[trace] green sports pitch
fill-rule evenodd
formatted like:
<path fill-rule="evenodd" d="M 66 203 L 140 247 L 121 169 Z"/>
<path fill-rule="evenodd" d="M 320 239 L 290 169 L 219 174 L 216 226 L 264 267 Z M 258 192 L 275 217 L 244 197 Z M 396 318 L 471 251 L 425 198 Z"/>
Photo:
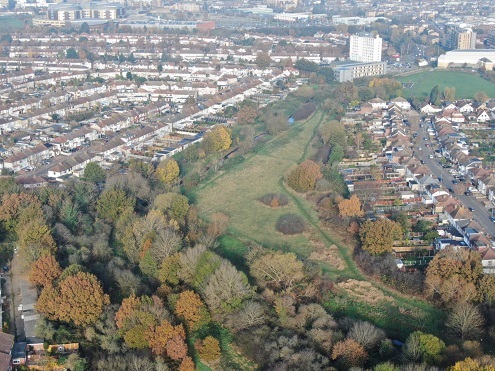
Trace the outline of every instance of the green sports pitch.
<path fill-rule="evenodd" d="M 477 92 L 483 92 L 491 98 L 495 98 L 495 84 L 484 79 L 476 73 L 472 73 L 456 71 L 434 70 L 430 70 L 410 75 L 397 78 L 403 85 L 403 93 L 406 98 L 413 97 L 421 98 L 428 96 L 435 85 L 438 85 L 441 92 L 447 87 L 452 87 L 456 88 L 455 99 L 472 99 Z"/>

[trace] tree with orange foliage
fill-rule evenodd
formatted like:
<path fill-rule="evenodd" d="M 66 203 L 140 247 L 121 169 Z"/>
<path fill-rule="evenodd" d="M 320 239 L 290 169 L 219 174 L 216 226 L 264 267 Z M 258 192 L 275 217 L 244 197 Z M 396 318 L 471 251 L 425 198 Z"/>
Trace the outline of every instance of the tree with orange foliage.
<path fill-rule="evenodd" d="M 161 299 L 156 296 L 149 297 L 149 296 L 136 297 L 135 294 L 123 300 L 122 304 L 115 316 L 116 323 L 117 327 L 127 346 L 131 348 L 143 349 L 151 346 L 149 341 L 153 336 L 155 327 L 167 318 L 168 314 L 164 307 Z"/>
<path fill-rule="evenodd" d="M 115 316 L 116 324 L 119 329 L 123 329 L 127 321 L 131 319 L 131 318 L 135 313 L 135 311 L 139 309 L 141 305 L 141 300 L 133 294 L 129 297 L 124 299 L 120 307 Z"/>
<path fill-rule="evenodd" d="M 338 203 L 339 215 L 344 218 L 360 217 L 364 215 L 362 208 L 361 201 L 357 195 L 353 194 L 349 199 L 343 199 Z"/>
<path fill-rule="evenodd" d="M 57 289 L 51 285 L 47 285 L 42 291 L 36 303 L 36 310 L 43 314 L 49 319 L 53 320 L 57 319 L 59 299 L 58 293 L 59 294 Z"/>
<path fill-rule="evenodd" d="M 254 124 L 256 119 L 258 116 L 258 112 L 255 107 L 245 104 L 239 110 L 237 114 L 237 120 L 239 124 Z"/>
<path fill-rule="evenodd" d="M 311 160 L 307 160 L 302 163 L 288 175 L 287 180 L 288 185 L 296 191 L 299 192 L 306 192 L 315 188 L 316 182 L 322 178 L 322 174 L 320 170 L 320 166 Z"/>
<path fill-rule="evenodd" d="M 175 307 L 175 312 L 177 316 L 184 318 L 189 329 L 195 328 L 198 323 L 204 323 L 207 318 L 207 310 L 205 305 L 198 294 L 190 290 L 188 290 L 180 293 L 177 301 Z"/>
<path fill-rule="evenodd" d="M 31 269 L 29 277 L 32 283 L 38 286 L 42 286 L 43 287 L 52 284 L 54 280 L 60 276 L 62 272 L 60 266 L 53 255 L 46 255 L 41 257 L 33 263 Z"/>
<path fill-rule="evenodd" d="M 179 360 L 184 358 L 187 354 L 187 345 L 185 341 L 186 336 L 185 331 L 182 325 L 174 326 L 170 324 L 167 320 L 164 320 L 151 331 L 147 334 L 149 345 L 155 355 L 166 355 L 174 360 Z"/>
<path fill-rule="evenodd" d="M 0 210 L 0 221 L 3 221 L 7 231 L 12 232 L 16 229 L 17 221 L 23 209 L 31 205 L 37 204 L 37 205 L 41 206 L 40 202 L 36 196 L 32 194 L 23 192 L 22 193 L 8 194 L 4 194 L 1 201 Z"/>
<path fill-rule="evenodd" d="M 221 352 L 219 342 L 217 339 L 211 336 L 207 336 L 204 340 L 199 340 L 196 346 L 198 350 L 201 359 L 207 362 L 212 362 L 216 361 L 220 358 Z"/>
<path fill-rule="evenodd" d="M 101 314 L 103 310 L 103 306 L 110 303 L 108 295 L 104 294 L 103 290 L 99 281 L 94 275 L 79 271 L 76 275 L 69 276 L 59 283 L 57 287 L 48 286 L 44 288 L 36 305 L 37 310 L 46 315 L 49 319 L 72 323 L 77 326 L 81 326 L 88 325 L 95 322 Z"/>
<path fill-rule="evenodd" d="M 185 339 L 178 335 L 176 335 L 167 341 L 166 348 L 166 352 L 169 357 L 174 360 L 180 360 L 186 357 L 188 349 L 186 344 Z"/>
<path fill-rule="evenodd" d="M 186 356 L 182 361 L 179 367 L 178 371 L 193 371 L 195 370 L 195 366 L 193 361 L 191 357 Z"/>
<path fill-rule="evenodd" d="M 354 340 L 348 338 L 335 344 L 333 348 L 332 355 L 332 359 L 335 360 L 341 358 L 348 366 L 355 367 L 360 367 L 367 361 L 368 355 L 364 348 L 358 343 Z"/>
<path fill-rule="evenodd" d="M 445 303 L 453 303 L 477 301 L 482 298 L 482 291 L 478 292 L 478 287 L 483 276 L 483 269 L 480 256 L 478 252 L 466 249 L 457 249 L 448 247 L 437 253 L 430 263 L 426 271 L 426 278 L 425 282 L 426 288 L 426 293 L 431 297 L 438 298 Z"/>

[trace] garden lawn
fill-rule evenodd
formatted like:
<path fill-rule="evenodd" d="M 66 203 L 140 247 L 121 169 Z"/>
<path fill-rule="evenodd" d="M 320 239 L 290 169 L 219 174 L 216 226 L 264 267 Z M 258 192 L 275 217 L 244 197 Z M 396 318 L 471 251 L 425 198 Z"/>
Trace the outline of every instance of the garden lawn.
<path fill-rule="evenodd" d="M 246 245 L 253 242 L 269 248 L 295 253 L 302 259 L 307 259 L 319 243 L 327 247 L 336 245 L 341 258 L 346 267 L 338 269 L 329 262 L 319 262 L 321 269 L 328 277 L 337 282 L 352 279 L 359 281 L 366 280 L 352 259 L 352 252 L 327 230 L 321 227 L 313 204 L 300 195 L 286 188 L 283 178 L 290 169 L 310 156 L 314 149 L 311 145 L 319 125 L 330 119 L 319 110 L 305 122 L 295 124 L 287 131 L 269 141 L 259 152 L 246 155 L 245 160 L 217 174 L 199 186 L 193 193 L 201 216 L 207 219 L 214 213 L 225 213 L 229 218 L 228 235 L 221 238 L 219 252 L 234 263 L 239 268 L 247 272 L 244 259 L 248 249 Z M 419 329 L 439 336 L 439 326 L 443 319 L 443 313 L 424 302 L 406 297 L 380 283 L 372 282 L 373 288 L 379 301 L 371 303 L 344 290 L 326 302 L 326 307 L 337 316 L 349 316 L 368 320 L 386 329 L 390 336 L 404 340 L 410 332 Z M 275 224 L 280 216 L 288 213 L 297 214 L 304 218 L 308 229 L 303 235 L 286 236 L 276 231 Z M 285 193 L 289 199 L 289 203 L 286 207 L 271 208 L 256 200 L 268 193 Z"/>
<path fill-rule="evenodd" d="M 409 76 L 399 77 L 398 80 L 403 83 L 415 83 L 411 89 L 403 89 L 405 97 L 416 97 L 420 99 L 429 95 L 434 86 L 437 84 L 442 92 L 446 87 L 455 87 L 456 90 L 455 99 L 473 99 L 476 92 L 484 92 L 491 98 L 495 98 L 495 84 L 484 79 L 477 74 L 457 71 L 439 70 L 427 71 L 415 74 Z"/>

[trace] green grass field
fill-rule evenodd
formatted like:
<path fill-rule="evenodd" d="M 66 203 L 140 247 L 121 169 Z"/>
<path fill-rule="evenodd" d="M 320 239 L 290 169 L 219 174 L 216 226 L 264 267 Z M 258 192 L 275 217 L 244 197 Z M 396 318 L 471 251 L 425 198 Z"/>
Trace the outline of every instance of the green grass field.
<path fill-rule="evenodd" d="M 329 262 L 319 262 L 323 272 L 336 282 L 348 279 L 365 281 L 366 279 L 353 261 L 350 249 L 342 243 L 329 231 L 322 228 L 312 204 L 299 195 L 286 188 L 283 179 L 289 169 L 310 156 L 314 149 L 311 145 L 319 126 L 330 118 L 318 110 L 307 122 L 294 124 L 290 130 L 276 137 L 264 145 L 261 151 L 247 155 L 244 161 L 221 172 L 202 184 L 193 192 L 201 216 L 207 218 L 214 213 L 221 212 L 229 216 L 228 235 L 220 240 L 220 253 L 240 268 L 245 270 L 244 256 L 248 250 L 247 245 L 252 242 L 271 248 L 294 252 L 302 259 L 307 259 L 317 244 L 327 246 L 336 245 L 339 257 L 344 263 L 344 268 L 338 268 Z M 335 315 L 350 316 L 368 320 L 385 329 L 392 337 L 403 339 L 412 331 L 419 329 L 429 333 L 439 334 L 439 326 L 443 320 L 443 313 L 425 302 L 406 297 L 386 287 L 380 283 L 372 282 L 377 295 L 386 297 L 386 301 L 372 304 L 355 299 L 350 293 L 344 293 L 327 301 L 325 305 Z M 279 215 L 293 213 L 303 216 L 309 229 L 304 234 L 293 236 L 285 236 L 275 231 L 275 225 Z M 289 205 L 274 209 L 264 205 L 256 200 L 267 193 L 285 193 L 289 198 Z"/>
<path fill-rule="evenodd" d="M 29 23 L 30 25 L 32 17 L 28 16 L 22 16 L 14 17 L 10 16 L 6 16 L 4 17 L 0 17 L 0 32 L 4 33 L 7 32 L 17 31 L 22 29 L 26 26 L 25 22 Z"/>
<path fill-rule="evenodd" d="M 495 84 L 483 79 L 479 75 L 457 71 L 434 70 L 436 71 L 427 71 L 403 77 L 399 77 L 398 80 L 403 83 L 415 83 L 411 89 L 404 89 L 404 93 L 405 97 L 415 97 L 420 98 L 429 96 L 430 92 L 435 85 L 439 85 L 441 92 L 447 87 L 455 87 L 456 91 L 455 99 L 472 99 L 476 93 L 481 91 L 486 93 L 491 98 L 495 98 Z"/>

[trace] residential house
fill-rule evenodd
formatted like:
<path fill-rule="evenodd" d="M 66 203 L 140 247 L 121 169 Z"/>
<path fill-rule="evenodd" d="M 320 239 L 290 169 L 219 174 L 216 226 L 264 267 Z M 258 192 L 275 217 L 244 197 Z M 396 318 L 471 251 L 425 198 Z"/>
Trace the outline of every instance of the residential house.
<path fill-rule="evenodd" d="M 479 250 L 480 256 L 481 254 L 481 258 L 483 269 L 483 273 L 488 274 L 495 274 L 495 250 L 493 247 L 489 246 Z"/>
<path fill-rule="evenodd" d="M 475 157 L 471 157 L 466 159 L 466 160 L 459 163 L 459 171 L 465 175 L 469 174 L 470 170 L 481 167 L 482 165 L 482 161 Z"/>
<path fill-rule="evenodd" d="M 372 108 L 376 111 L 386 109 L 387 107 L 387 102 L 383 100 L 380 98 L 374 98 L 367 102 L 367 103 L 371 104 Z"/>
<path fill-rule="evenodd" d="M 476 119 L 478 122 L 485 123 L 490 121 L 491 119 L 490 115 L 484 110 L 478 110 Z"/>
<path fill-rule="evenodd" d="M 14 342 L 14 336 L 0 331 L 0 370 L 4 371 L 8 371 L 12 370 L 11 363 L 12 354 L 12 350 Z"/>
<path fill-rule="evenodd" d="M 457 107 L 458 105 L 459 112 L 463 113 L 464 114 L 468 114 L 474 112 L 474 108 L 471 102 L 458 102 Z"/>
<path fill-rule="evenodd" d="M 435 106 L 431 104 L 426 104 L 420 109 L 421 113 L 428 115 L 433 115 L 442 111 L 443 110 L 439 107 Z"/>
<path fill-rule="evenodd" d="M 15 172 L 27 167 L 33 165 L 37 164 L 51 157 L 51 152 L 49 148 L 43 144 L 39 144 L 39 145 L 29 148 L 20 153 L 17 153 L 5 159 L 4 164 L 4 168 L 9 169 Z"/>
<path fill-rule="evenodd" d="M 47 180 L 42 177 L 33 175 L 31 176 L 19 176 L 15 178 L 16 183 L 23 186 L 25 188 L 38 188 L 46 186 L 48 184 Z"/>
<path fill-rule="evenodd" d="M 407 111 L 411 109 L 411 105 L 410 104 L 405 98 L 401 97 L 395 97 L 397 98 L 393 98 L 390 102 L 392 105 L 396 105 L 397 106 L 403 110 Z"/>

